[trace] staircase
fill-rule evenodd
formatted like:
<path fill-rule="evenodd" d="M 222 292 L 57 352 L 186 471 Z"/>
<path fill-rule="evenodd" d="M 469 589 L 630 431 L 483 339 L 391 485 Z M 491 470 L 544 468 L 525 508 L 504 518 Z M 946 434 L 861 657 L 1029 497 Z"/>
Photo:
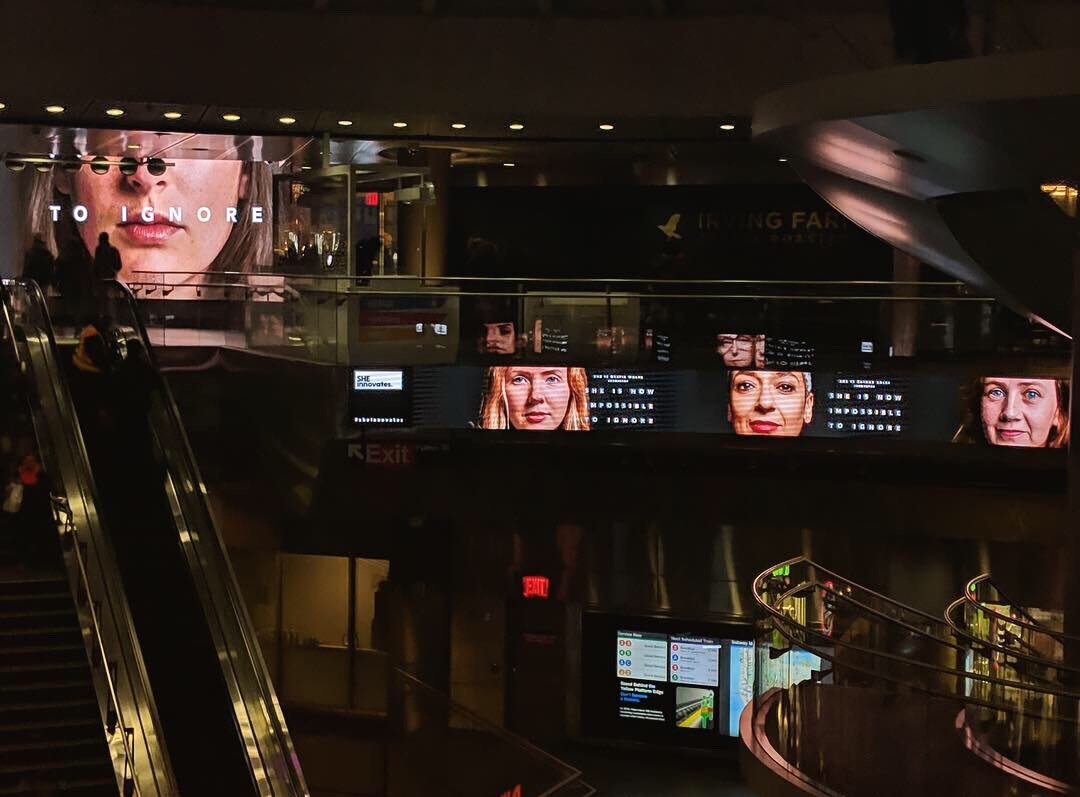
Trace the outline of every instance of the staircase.
<path fill-rule="evenodd" d="M 16 575 L 0 576 L 0 795 L 56 795 L 60 797 L 115 797 L 119 792 L 106 741 L 75 607 L 67 582 L 61 575 Z"/>

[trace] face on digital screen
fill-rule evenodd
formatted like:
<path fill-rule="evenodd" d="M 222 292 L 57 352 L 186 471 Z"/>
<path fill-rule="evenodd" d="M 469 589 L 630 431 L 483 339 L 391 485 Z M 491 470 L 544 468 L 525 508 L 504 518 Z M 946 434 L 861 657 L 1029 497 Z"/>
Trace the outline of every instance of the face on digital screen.
<path fill-rule="evenodd" d="M 162 175 L 151 175 L 145 162 L 131 175 L 121 174 L 113 158 L 113 165 L 102 175 L 85 166 L 73 174 L 56 172 L 56 190 L 70 197 L 72 206 L 83 205 L 87 211 L 86 221 L 75 225 L 88 251 L 94 253 L 100 232 L 108 233 L 110 243 L 119 250 L 122 264 L 121 279 L 130 279 L 133 271 L 205 271 L 221 251 L 236 226 L 237 205 L 247 189 L 242 162 L 226 160 L 168 159 L 170 164 Z M 269 223 L 269 208 L 263 223 Z"/>
<path fill-rule="evenodd" d="M 764 354 L 764 335 L 756 335 L 725 333 L 717 334 L 718 352 L 722 355 L 724 364 L 728 367 L 745 368 L 763 364 Z"/>
<path fill-rule="evenodd" d="M 521 430 L 551 430 L 560 428 L 566 416 L 571 396 L 567 368 L 532 367 L 510 368 L 505 387 L 508 417 L 512 427 Z"/>
<path fill-rule="evenodd" d="M 584 368 L 557 366 L 512 366 L 488 368 L 480 425 L 484 429 L 513 429 L 527 431 L 547 431 L 559 429 L 574 431 L 590 429 L 587 376 Z"/>
<path fill-rule="evenodd" d="M 1060 407 L 1058 380 L 1002 377 L 985 377 L 981 380 L 982 388 L 980 402 L 982 427 L 987 441 L 994 445 L 1025 447 L 1060 447 L 1063 443 L 1059 433 L 1064 427 L 1066 410 Z"/>
<path fill-rule="evenodd" d="M 497 323 L 481 323 L 477 343 L 479 353 L 496 354 L 514 354 L 516 345 L 515 326 L 514 322 L 501 322 Z"/>
<path fill-rule="evenodd" d="M 814 400 L 810 375 L 800 371 L 776 371 L 736 370 L 731 373 L 728 417 L 737 435 L 798 436 L 812 419 Z"/>

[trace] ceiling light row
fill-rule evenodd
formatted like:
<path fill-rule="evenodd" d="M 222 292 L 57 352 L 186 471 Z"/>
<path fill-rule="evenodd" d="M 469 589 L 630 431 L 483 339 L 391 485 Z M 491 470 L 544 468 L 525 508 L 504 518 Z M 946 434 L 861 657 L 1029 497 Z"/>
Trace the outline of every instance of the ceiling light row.
<path fill-rule="evenodd" d="M 123 117 L 125 110 L 119 107 L 110 107 L 105 110 L 106 115 L 115 118 Z M 67 109 L 61 105 L 56 104 L 44 106 L 45 111 L 52 114 L 61 114 Z M 226 112 L 221 117 L 224 121 L 235 123 L 241 120 L 240 115 L 233 112 Z M 168 111 L 163 114 L 164 119 L 172 121 L 181 119 L 184 115 L 178 111 Z M 296 123 L 297 119 L 292 116 L 285 115 L 278 118 L 278 122 L 288 126 Z M 608 121 L 598 125 L 598 129 L 603 132 L 614 132 L 616 126 Z M 525 129 L 525 124 L 516 121 L 508 123 L 508 128 L 513 131 L 520 131 Z M 732 123 L 723 123 L 718 126 L 721 131 L 730 132 L 736 130 L 736 125 Z M 467 124 L 463 122 L 454 122 L 449 126 L 456 130 L 463 130 L 467 128 Z M 393 128 L 403 129 L 408 127 L 408 122 L 399 120 L 392 123 Z M 338 125 L 344 127 L 353 126 L 353 121 L 346 119 L 337 120 Z M 4 110 L 7 106 L 0 101 L 0 110 Z"/>

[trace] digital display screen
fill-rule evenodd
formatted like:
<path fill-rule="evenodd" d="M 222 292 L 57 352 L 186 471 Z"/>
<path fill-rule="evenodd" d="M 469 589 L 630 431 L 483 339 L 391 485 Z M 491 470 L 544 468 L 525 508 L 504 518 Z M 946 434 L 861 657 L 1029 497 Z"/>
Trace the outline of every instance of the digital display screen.
<path fill-rule="evenodd" d="M 822 661 L 820 657 L 807 651 L 796 648 L 791 648 L 778 657 L 762 656 L 760 664 L 761 670 L 759 674 L 762 692 L 772 688 L 787 688 L 792 685 L 811 679 L 813 673 L 822 671 Z"/>
<path fill-rule="evenodd" d="M 1068 446 L 1070 429 L 1069 412 L 1069 380 L 1013 374 L 1009 376 L 981 376 L 971 381 L 963 392 L 963 425 L 957 436 L 957 441 L 998 446 L 1028 448 L 1062 448 Z"/>
<path fill-rule="evenodd" d="M 1068 443 L 1068 379 L 1021 376 L 964 377 L 865 370 L 860 373 L 755 367 L 707 370 L 659 368 L 595 369 L 554 361 L 549 364 L 518 364 L 493 366 L 415 367 L 415 426 L 425 429 L 476 429 L 494 431 L 582 431 L 620 434 L 639 431 L 664 431 L 728 435 L 750 438 L 820 438 L 952 442 L 1005 447 L 1060 448 Z"/>
<path fill-rule="evenodd" d="M 852 377 L 838 376 L 824 393 L 824 408 L 826 428 L 830 431 L 846 435 L 877 435 L 900 436 L 911 420 L 908 381 L 889 378 Z"/>
<path fill-rule="evenodd" d="M 191 273 L 250 272 L 273 261 L 272 177 L 270 164 L 258 159 L 193 159 L 174 157 L 149 158 L 137 155 L 125 159 L 92 155 L 97 142 L 88 139 L 79 169 L 28 170 L 27 197 L 22 209 L 27 240 L 40 239 L 46 251 L 66 262 L 85 262 L 94 257 L 103 234 L 115 251 L 116 278 L 128 283 L 146 281 L 163 272 L 185 272 L 176 290 L 155 293 L 155 298 L 172 300 L 210 298 L 194 289 L 198 282 Z M 153 150 L 157 142 L 146 142 L 143 151 Z M 139 149 L 138 133 L 134 135 L 131 146 Z"/>
<path fill-rule="evenodd" d="M 373 370 L 353 369 L 353 391 L 402 391 L 404 387 L 404 373 L 400 370 L 389 370 L 381 371 Z"/>
<path fill-rule="evenodd" d="M 354 368 L 351 372 L 348 401 L 351 423 L 355 425 L 397 426 L 409 424 L 411 416 L 411 398 L 407 389 L 406 373 L 404 369 L 370 369 Z"/>
<path fill-rule="evenodd" d="M 754 642 L 747 640 L 739 640 L 691 634 L 670 634 L 620 629 L 616 633 L 617 717 L 622 720 L 663 724 L 667 728 L 707 731 L 724 735 L 738 735 L 738 715 L 746 704 L 752 700 L 754 683 Z"/>

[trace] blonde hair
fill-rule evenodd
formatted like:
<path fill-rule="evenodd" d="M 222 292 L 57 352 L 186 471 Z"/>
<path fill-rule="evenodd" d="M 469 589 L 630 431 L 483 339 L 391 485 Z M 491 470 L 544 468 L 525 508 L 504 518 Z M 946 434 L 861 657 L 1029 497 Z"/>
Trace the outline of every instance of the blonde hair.
<path fill-rule="evenodd" d="M 272 249 L 272 219 L 257 225 L 251 219 L 251 206 L 260 206 L 269 210 L 272 206 L 272 176 L 269 164 L 259 161 L 247 161 L 242 164 L 241 181 L 246 178 L 247 190 L 237 201 L 237 222 L 222 248 L 207 268 L 209 272 L 231 271 L 250 272 L 256 265 L 270 265 Z M 28 249 L 36 236 L 40 237 L 52 254 L 57 255 L 62 248 L 73 240 L 85 246 L 71 215 L 72 203 L 70 197 L 56 189 L 55 168 L 44 173 L 28 169 L 29 184 L 26 190 L 24 236 L 24 249 Z M 61 205 L 60 220 L 53 223 L 49 205 Z"/>
<path fill-rule="evenodd" d="M 479 427 L 485 429 L 504 430 L 510 428 L 508 405 L 506 395 L 506 381 L 510 366 L 488 367 L 486 372 L 484 393 L 480 412 Z M 590 431 L 590 422 L 588 396 L 588 382 L 586 369 L 578 367 L 567 367 L 567 380 L 570 390 L 570 400 L 560 428 L 569 431 Z"/>

